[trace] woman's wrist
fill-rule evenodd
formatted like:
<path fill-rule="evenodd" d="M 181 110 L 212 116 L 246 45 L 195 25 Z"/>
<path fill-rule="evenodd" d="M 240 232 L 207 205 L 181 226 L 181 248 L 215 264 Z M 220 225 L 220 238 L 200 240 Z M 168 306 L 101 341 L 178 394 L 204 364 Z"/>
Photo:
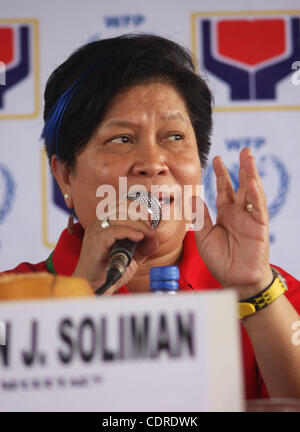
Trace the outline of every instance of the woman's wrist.
<path fill-rule="evenodd" d="M 274 277 L 271 267 L 272 266 L 268 266 L 268 267 L 263 274 L 263 275 L 258 282 L 241 287 L 238 288 L 238 295 L 239 301 L 243 301 L 243 300 L 253 296 L 258 295 L 272 284 Z"/>
<path fill-rule="evenodd" d="M 265 288 L 258 293 L 250 297 L 242 299 L 240 301 L 238 304 L 238 314 L 239 318 L 243 319 L 258 312 L 265 308 L 271 304 L 276 300 L 288 289 L 284 277 L 274 268 L 272 268 L 272 272 L 273 276 L 272 282 Z"/>

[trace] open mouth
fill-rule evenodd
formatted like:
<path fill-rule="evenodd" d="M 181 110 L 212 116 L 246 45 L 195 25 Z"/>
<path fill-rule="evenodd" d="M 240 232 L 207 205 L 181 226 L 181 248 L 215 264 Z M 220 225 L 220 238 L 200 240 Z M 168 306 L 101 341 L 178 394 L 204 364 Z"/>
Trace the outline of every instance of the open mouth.
<path fill-rule="evenodd" d="M 173 203 L 174 199 L 174 196 L 169 194 L 166 194 L 162 192 L 160 192 L 158 197 L 157 198 L 159 202 L 160 203 L 162 208 L 169 206 Z"/>
<path fill-rule="evenodd" d="M 126 195 L 127 199 L 135 200 L 141 203 L 146 205 L 148 208 L 148 213 L 151 214 L 153 210 L 155 210 L 155 205 L 154 200 L 157 204 L 158 201 L 160 205 L 160 211 L 164 213 L 168 210 L 173 203 L 175 199 L 174 198 L 174 193 L 170 193 L 167 191 L 150 191 L 146 193 L 146 194 L 137 190 L 138 191 L 133 191 Z M 148 197 L 152 197 L 154 201 L 151 204 Z M 152 208 L 152 204 L 154 207 L 154 209 Z"/>

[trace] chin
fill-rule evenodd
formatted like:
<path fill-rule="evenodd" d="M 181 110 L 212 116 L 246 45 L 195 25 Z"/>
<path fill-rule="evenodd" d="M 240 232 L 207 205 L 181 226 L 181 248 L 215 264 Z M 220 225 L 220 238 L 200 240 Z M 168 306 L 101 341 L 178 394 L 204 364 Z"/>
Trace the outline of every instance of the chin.
<path fill-rule="evenodd" d="M 174 241 L 177 245 L 180 241 L 182 241 L 186 233 L 186 222 L 180 221 L 162 221 L 157 229 L 157 230 L 159 237 L 160 244 L 170 241 L 174 244 Z"/>

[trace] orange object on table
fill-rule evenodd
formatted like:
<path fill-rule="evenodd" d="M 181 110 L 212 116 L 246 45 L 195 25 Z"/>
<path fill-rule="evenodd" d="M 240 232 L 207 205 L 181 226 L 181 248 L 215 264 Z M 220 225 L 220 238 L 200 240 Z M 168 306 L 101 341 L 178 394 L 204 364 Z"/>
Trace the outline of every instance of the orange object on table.
<path fill-rule="evenodd" d="M 0 301 L 14 300 L 37 299 L 53 298 L 78 297 L 94 296 L 95 294 L 87 281 L 83 278 L 60 276 L 42 272 L 43 273 L 17 274 L 5 274 L 0 277 Z"/>

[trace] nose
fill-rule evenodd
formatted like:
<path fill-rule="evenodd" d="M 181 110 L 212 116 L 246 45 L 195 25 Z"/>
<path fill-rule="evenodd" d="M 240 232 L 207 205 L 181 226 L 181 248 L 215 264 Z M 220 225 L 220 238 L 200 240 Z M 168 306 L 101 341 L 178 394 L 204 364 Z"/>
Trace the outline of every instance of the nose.
<path fill-rule="evenodd" d="M 134 176 L 150 178 L 160 177 L 165 176 L 169 173 L 169 169 L 166 161 L 166 157 L 165 153 L 162 148 L 154 143 L 149 143 L 146 145 L 142 145 L 137 147 L 135 154 L 135 158 L 134 163 L 132 167 L 132 173 Z"/>

